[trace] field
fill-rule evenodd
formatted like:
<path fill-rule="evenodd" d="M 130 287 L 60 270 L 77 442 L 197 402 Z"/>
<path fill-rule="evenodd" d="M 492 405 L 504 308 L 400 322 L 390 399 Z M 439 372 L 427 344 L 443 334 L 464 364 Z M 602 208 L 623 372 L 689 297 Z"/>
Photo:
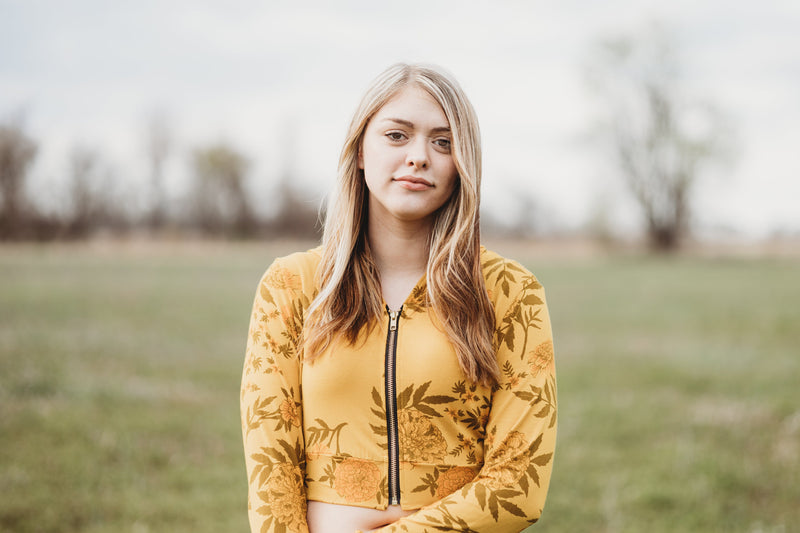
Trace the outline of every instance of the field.
<path fill-rule="evenodd" d="M 238 388 L 251 301 L 258 277 L 274 256 L 298 248 L 298 244 L 212 244 L 27 246 L 0 247 L 0 532 L 246 532 L 245 478 L 238 421 Z M 535 247 L 517 249 L 517 255 L 546 286 L 555 333 L 560 405 L 559 439 L 551 490 L 543 518 L 531 532 L 800 532 L 800 259 L 656 257 L 630 256 L 538 257 Z"/>

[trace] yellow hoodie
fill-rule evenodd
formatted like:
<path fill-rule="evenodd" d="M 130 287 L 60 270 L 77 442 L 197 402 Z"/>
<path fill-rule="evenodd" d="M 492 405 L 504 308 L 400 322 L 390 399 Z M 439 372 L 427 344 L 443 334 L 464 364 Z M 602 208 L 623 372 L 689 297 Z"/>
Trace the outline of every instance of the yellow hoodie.
<path fill-rule="evenodd" d="M 316 272 L 320 259 L 319 248 L 275 260 L 260 281 L 253 306 L 241 390 L 241 411 L 246 465 L 249 478 L 249 514 L 252 531 L 307 531 L 306 500 L 383 509 L 392 504 L 418 511 L 380 530 L 415 532 L 442 530 L 483 531 L 518 531 L 540 518 L 549 483 L 556 437 L 556 386 L 551 328 L 542 286 L 527 269 L 482 247 L 481 260 L 486 285 L 496 313 L 495 343 L 501 375 L 500 384 L 490 388 L 467 380 L 460 368 L 453 348 L 427 303 L 424 277 L 398 312 L 386 312 L 383 322 L 362 333 L 355 345 L 339 342 L 310 364 L 301 364 L 295 353 L 306 310 L 318 291 Z"/>

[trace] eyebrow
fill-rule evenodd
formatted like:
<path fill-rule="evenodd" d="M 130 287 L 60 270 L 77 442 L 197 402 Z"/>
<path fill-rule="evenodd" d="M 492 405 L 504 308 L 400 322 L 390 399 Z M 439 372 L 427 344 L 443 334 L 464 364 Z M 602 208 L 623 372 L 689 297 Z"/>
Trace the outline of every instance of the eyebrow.
<path fill-rule="evenodd" d="M 388 117 L 383 120 L 388 121 L 403 125 L 410 128 L 414 128 L 416 126 L 411 122 L 403 119 L 397 118 Z M 431 129 L 431 133 L 448 133 L 451 131 L 450 127 L 436 127 Z"/>

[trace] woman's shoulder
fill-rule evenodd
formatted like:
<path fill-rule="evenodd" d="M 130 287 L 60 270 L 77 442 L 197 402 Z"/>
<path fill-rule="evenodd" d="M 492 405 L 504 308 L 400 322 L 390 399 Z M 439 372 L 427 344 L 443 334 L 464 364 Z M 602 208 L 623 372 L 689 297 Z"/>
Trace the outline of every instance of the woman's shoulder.
<path fill-rule="evenodd" d="M 541 285 L 534 274 L 518 261 L 503 256 L 482 246 L 481 247 L 481 264 L 486 287 L 490 294 L 494 296 L 517 294 L 524 290 L 540 289 Z"/>
<path fill-rule="evenodd" d="M 311 249 L 275 258 L 262 277 L 262 282 L 275 289 L 286 289 L 308 291 L 313 290 L 316 280 L 316 273 L 321 259 L 322 247 L 316 247 Z"/>
<path fill-rule="evenodd" d="M 481 250 L 480 259 L 483 272 L 486 283 L 501 281 L 505 279 L 513 279 L 518 277 L 535 278 L 534 274 L 527 268 L 518 261 L 501 255 L 488 249 L 481 245 L 480 250 Z"/>
<path fill-rule="evenodd" d="M 272 268 L 276 266 L 294 271 L 298 274 L 309 269 L 315 271 L 321 261 L 322 253 L 322 246 L 318 246 L 308 250 L 295 252 L 287 255 L 275 258 L 270 268 Z"/>

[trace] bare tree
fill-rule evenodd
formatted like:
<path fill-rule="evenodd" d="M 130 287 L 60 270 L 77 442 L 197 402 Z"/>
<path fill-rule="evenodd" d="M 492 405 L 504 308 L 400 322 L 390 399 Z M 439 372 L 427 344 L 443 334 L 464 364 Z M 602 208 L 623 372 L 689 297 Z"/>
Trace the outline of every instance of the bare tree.
<path fill-rule="evenodd" d="M 320 237 L 322 226 L 319 219 L 318 200 L 308 191 L 299 189 L 292 185 L 292 181 L 285 176 L 279 183 L 274 197 L 278 207 L 277 214 L 271 219 L 269 228 L 276 236 L 312 239 Z"/>
<path fill-rule="evenodd" d="M 91 148 L 77 147 L 71 151 L 69 163 L 69 179 L 66 199 L 69 205 L 65 228 L 67 237 L 76 238 L 85 237 L 100 229 L 118 233 L 126 229 L 128 222 L 125 209 L 113 188 L 113 174 L 108 165 L 104 163 L 99 153 Z"/>
<path fill-rule="evenodd" d="M 150 168 L 150 194 L 147 223 L 151 229 L 157 230 L 163 227 L 167 217 L 164 184 L 164 165 L 172 146 L 172 138 L 166 116 L 163 112 L 154 112 L 149 118 L 146 128 L 145 136 L 146 150 Z"/>
<path fill-rule="evenodd" d="M 74 237 L 82 237 L 88 234 L 97 217 L 98 211 L 102 208 L 99 201 L 97 191 L 97 181 L 98 157 L 97 153 L 86 148 L 78 147 L 71 151 L 69 165 L 70 171 L 68 189 L 69 213 L 67 217 L 67 235 Z"/>
<path fill-rule="evenodd" d="M 272 203 L 277 207 L 277 211 L 268 224 L 268 229 L 273 236 L 285 238 L 289 237 L 313 239 L 319 237 L 321 226 L 319 216 L 318 201 L 309 189 L 297 185 L 303 183 L 299 178 L 297 166 L 299 159 L 297 147 L 298 143 L 297 120 L 292 116 L 286 116 L 282 128 L 282 134 L 280 138 L 280 152 L 283 156 L 282 168 L 278 176 L 277 186 L 272 198 Z"/>
<path fill-rule="evenodd" d="M 21 237 L 24 231 L 29 207 L 26 202 L 24 189 L 26 176 L 30 166 L 34 160 L 37 152 L 37 146 L 33 140 L 28 137 L 19 121 L 13 121 L 7 124 L 0 124 L 0 194 L 2 198 L 2 211 L 0 211 L 0 239 L 17 238 Z"/>
<path fill-rule="evenodd" d="M 680 82 L 678 65 L 673 46 L 663 29 L 655 25 L 648 29 L 646 36 L 638 38 L 625 36 L 601 42 L 595 50 L 587 71 L 590 85 L 600 100 L 605 113 L 600 129 L 627 184 L 644 215 L 649 243 L 656 250 L 667 251 L 676 248 L 688 233 L 691 217 L 691 194 L 696 183 L 706 169 L 707 164 L 725 157 L 729 131 L 724 115 L 709 102 L 690 101 L 684 94 Z"/>
<path fill-rule="evenodd" d="M 245 178 L 249 165 L 247 159 L 230 146 L 221 143 L 195 150 L 193 154 L 193 168 L 196 180 L 194 191 L 194 220 L 203 231 L 214 233 L 228 233 L 240 236 L 252 235 L 256 227 L 255 220 L 245 189 Z"/>

